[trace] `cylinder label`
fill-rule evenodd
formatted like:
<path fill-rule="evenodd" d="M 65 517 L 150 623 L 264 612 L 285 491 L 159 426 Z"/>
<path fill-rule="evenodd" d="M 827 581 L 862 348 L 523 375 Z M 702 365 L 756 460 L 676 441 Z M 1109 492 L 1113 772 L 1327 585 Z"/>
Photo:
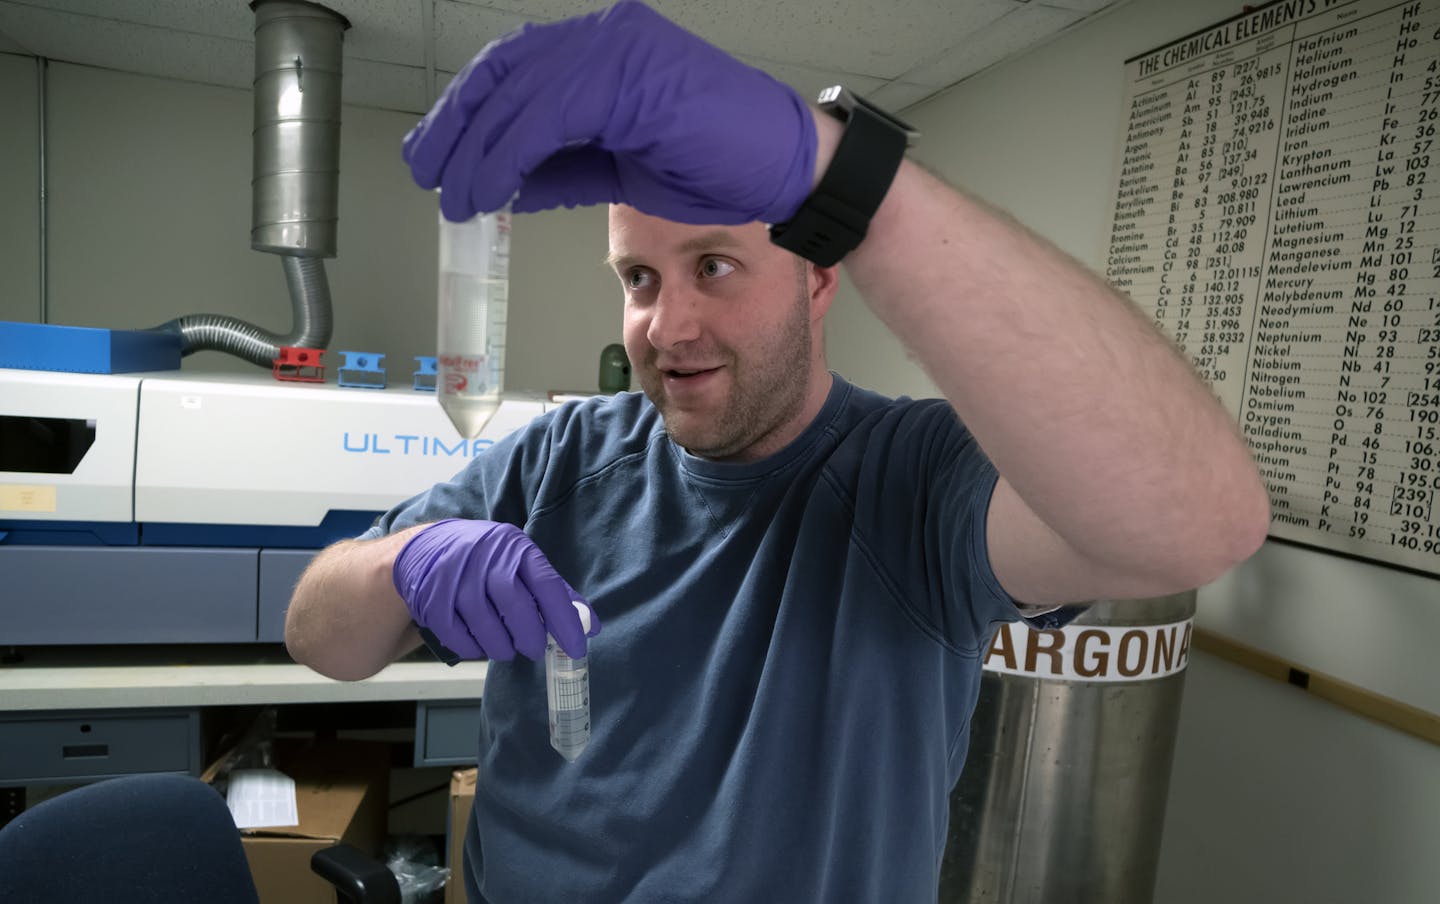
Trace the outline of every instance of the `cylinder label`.
<path fill-rule="evenodd" d="M 997 632 L 983 666 L 985 670 L 996 673 L 1075 681 L 1112 682 L 1154 680 L 1183 671 L 1188 661 L 1192 631 L 1192 619 L 1176 623 L 1142 626 L 1070 625 L 1058 630 L 1034 630 L 1019 621 L 1003 624 Z"/>

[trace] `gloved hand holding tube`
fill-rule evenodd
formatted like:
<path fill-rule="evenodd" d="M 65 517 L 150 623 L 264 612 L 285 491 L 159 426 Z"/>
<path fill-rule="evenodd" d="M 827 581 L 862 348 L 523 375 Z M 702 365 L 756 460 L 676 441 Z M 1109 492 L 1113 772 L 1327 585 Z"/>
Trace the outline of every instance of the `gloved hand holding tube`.
<path fill-rule="evenodd" d="M 817 144 L 815 124 L 808 106 L 794 90 L 719 50 L 638 2 L 621 2 L 608 10 L 560 22 L 526 26 L 489 45 L 456 76 L 432 110 L 404 141 L 404 156 L 418 185 L 441 189 L 441 211 L 453 222 L 500 208 L 513 199 L 516 213 L 608 202 L 629 204 L 648 214 L 686 223 L 727 224 L 787 221 L 811 192 Z"/>
<path fill-rule="evenodd" d="M 417 625 L 430 630 L 443 645 L 462 659 L 511 660 L 518 653 L 538 662 L 544 660 L 548 633 L 572 659 L 585 657 L 587 635 L 573 601 L 589 604 L 558 574 L 542 552 L 521 529 L 508 523 L 453 519 L 430 524 L 415 533 L 396 556 L 391 579 Z M 589 635 L 598 634 L 600 625 L 592 607 Z"/>

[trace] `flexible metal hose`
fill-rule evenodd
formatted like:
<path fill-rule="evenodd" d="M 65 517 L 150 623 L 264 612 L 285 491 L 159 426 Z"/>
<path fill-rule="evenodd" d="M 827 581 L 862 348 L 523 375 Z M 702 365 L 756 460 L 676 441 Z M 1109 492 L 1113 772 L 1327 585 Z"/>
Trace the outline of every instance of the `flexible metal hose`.
<path fill-rule="evenodd" d="M 269 369 L 281 346 L 326 348 L 332 332 L 331 299 L 323 259 L 282 254 L 281 258 L 290 294 L 293 315 L 292 330 L 284 334 L 271 332 L 234 316 L 214 314 L 191 314 L 174 319 L 154 329 L 180 333 L 183 356 L 202 350 L 215 350 L 240 357 Z"/>

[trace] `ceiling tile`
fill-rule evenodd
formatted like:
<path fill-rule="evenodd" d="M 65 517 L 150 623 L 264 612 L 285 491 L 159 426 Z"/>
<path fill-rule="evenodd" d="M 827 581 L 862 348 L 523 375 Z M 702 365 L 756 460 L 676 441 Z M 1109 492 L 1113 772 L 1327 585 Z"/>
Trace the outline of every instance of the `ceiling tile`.
<path fill-rule="evenodd" d="M 822 89 L 837 84 L 842 84 L 859 93 L 867 95 L 885 83 L 881 80 L 862 75 L 804 67 L 741 55 L 742 60 L 750 65 L 763 70 L 778 80 L 790 85 L 806 100 L 813 101 Z"/>
<path fill-rule="evenodd" d="M 252 39 L 254 16 L 246 3 L 239 0 L 6 0 L 5 5 L 20 5 L 68 12 L 120 22 L 128 22 L 192 33 L 237 39 Z"/>
<path fill-rule="evenodd" d="M 1081 12 L 1087 14 L 1092 14 L 1110 6 L 1116 5 L 1117 0 L 1034 0 L 1034 6 L 1051 7 Z"/>
<path fill-rule="evenodd" d="M 342 90 L 343 102 L 347 104 L 422 114 L 429 106 L 424 68 L 348 58 L 344 63 Z"/>
<path fill-rule="evenodd" d="M 179 33 L 166 29 L 8 3 L 0 4 L 0 30 L 40 56 L 124 71 L 248 89 L 253 79 L 253 47 L 247 42 L 203 35 Z"/>
<path fill-rule="evenodd" d="M 898 113 L 935 93 L 938 88 L 896 81 L 886 84 L 865 96 L 884 109 Z"/>
<path fill-rule="evenodd" d="M 867 0 L 832 0 L 818 6 L 813 0 L 651 0 L 655 9 L 732 54 L 775 60 L 818 69 L 835 69 L 885 79 L 899 77 L 918 59 L 926 59 L 964 40 L 967 35 L 1016 8 L 1015 0 L 970 0 L 938 3 L 933 0 L 893 0 L 887 4 Z M 486 5 L 544 19 L 563 18 L 608 6 L 601 0 L 493 0 Z"/>
<path fill-rule="evenodd" d="M 1108 0 L 894 0 L 888 5 L 855 0 L 651 0 L 661 12 L 750 63 L 768 71 L 809 97 L 826 84 L 843 83 L 898 110 L 924 94 L 921 89 L 943 87 L 1036 43 L 1091 11 L 1110 5 Z M 139 73 L 248 88 L 251 80 L 254 17 L 245 0 L 0 0 L 0 51 L 19 52 Z M 348 102 L 410 111 L 425 107 L 450 76 L 428 73 L 427 65 L 448 73 L 462 68 L 486 43 L 529 21 L 548 21 L 604 8 L 611 0 L 319 0 L 352 21 L 345 42 L 346 64 L 358 84 L 346 86 Z M 433 7 L 433 47 L 427 49 L 426 18 Z"/>
<path fill-rule="evenodd" d="M 425 39 L 422 16 L 422 4 L 427 0 L 320 0 L 321 4 L 345 16 L 351 23 L 351 28 L 345 32 L 344 53 L 347 60 L 353 58 L 423 67 L 425 63 Z"/>
<path fill-rule="evenodd" d="M 673 14 L 677 21 L 728 51 L 818 68 L 830 68 L 887 79 L 901 76 L 918 59 L 927 58 L 954 44 L 1014 7 L 1010 0 L 977 0 L 937 3 L 927 0 L 893 0 L 889 3 L 876 3 L 871 0 L 836 0 L 817 9 L 812 0 L 733 0 L 694 4 L 685 0 L 659 0 L 658 9 Z"/>
<path fill-rule="evenodd" d="M 903 74 L 903 81 L 915 84 L 943 87 L 951 85 L 1001 60 L 1014 55 L 1048 38 L 1083 17 L 1081 13 L 1032 4 L 1015 10 L 967 39 L 942 52 L 930 61 Z"/>
<path fill-rule="evenodd" d="M 608 7 L 612 4 L 612 0 L 453 0 L 461 5 L 483 7 L 508 12 L 532 21 L 546 21 L 572 17 Z"/>
<path fill-rule="evenodd" d="M 19 43 L 0 31 L 0 52 L 20 53 L 24 53 L 28 54 L 30 51 Z"/>
<path fill-rule="evenodd" d="M 183 33 L 220 37 L 253 42 L 255 15 L 244 0 L 4 0 L 1 4 L 68 12 L 110 21 L 135 23 Z M 424 64 L 424 38 L 421 19 L 421 0 L 324 0 L 321 4 L 346 17 L 353 26 L 345 32 L 344 51 L 346 57 L 416 65 Z"/>
<path fill-rule="evenodd" d="M 438 69 L 457 71 L 462 68 L 489 42 L 525 24 L 531 17 L 450 0 L 436 0 L 434 29 L 435 33 L 435 64 Z"/>

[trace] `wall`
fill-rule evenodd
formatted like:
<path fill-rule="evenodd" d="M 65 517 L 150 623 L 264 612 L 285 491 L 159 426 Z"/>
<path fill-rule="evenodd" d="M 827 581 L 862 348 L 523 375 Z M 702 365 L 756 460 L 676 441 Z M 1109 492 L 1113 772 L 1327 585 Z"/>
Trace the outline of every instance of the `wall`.
<path fill-rule="evenodd" d="M 235 315 L 278 333 L 292 325 L 288 294 L 278 257 L 250 250 L 251 97 L 242 91 L 51 62 L 47 81 L 49 322 L 115 328 L 149 328 L 181 314 L 207 312 Z M 399 155 L 400 141 L 417 116 L 345 106 L 342 112 L 339 255 L 326 263 L 336 315 L 331 348 L 385 352 L 392 380 L 409 380 L 414 356 L 435 354 L 436 208 L 433 198 L 413 185 Z M 512 253 L 511 317 L 506 386 L 518 390 L 595 389 L 600 349 L 620 337 L 620 290 L 601 262 L 606 251 L 603 209 L 517 217 Z M 0 222 L 0 319 L 39 320 L 36 184 L 36 92 L 33 60 L 0 54 L 0 191 L 6 200 Z M 202 352 L 185 359 L 184 371 L 253 372 L 255 366 L 216 352 Z"/>
<path fill-rule="evenodd" d="M 1440 822 L 1440 749 L 1199 654 L 1188 677 L 1156 899 L 1167 904 L 1226 902 L 1429 902 L 1440 893 L 1440 860 L 1432 853 Z M 917 155 L 947 178 L 1010 212 L 1083 262 L 1098 268 L 1104 249 L 1121 135 L 1124 60 L 1237 13 L 1238 5 L 1215 1 L 1132 0 L 1019 59 L 997 67 L 905 112 L 924 135 Z M 1440 670 L 1434 667 L 1433 639 L 1440 634 L 1440 581 L 1271 542 L 1256 557 L 1201 593 L 1198 623 L 1207 628 L 1430 711 L 1440 714 Z M 830 320 L 831 365 L 857 381 L 892 393 L 931 394 L 933 385 L 852 292 L 845 292 Z"/>
<path fill-rule="evenodd" d="M 0 320 L 34 320 L 39 318 L 38 217 L 38 78 L 36 63 L 28 57 L 0 54 L 0 123 L 5 124 L 0 129 Z"/>
<path fill-rule="evenodd" d="M 1155 904 L 1429 904 L 1440 896 L 1440 869 L 1433 850 L 1440 833 L 1440 771 L 1436 746 L 1346 713 L 1289 686 L 1261 678 L 1221 660 L 1201 655 L 1193 659 L 1187 677 L 1163 840 Z"/>

